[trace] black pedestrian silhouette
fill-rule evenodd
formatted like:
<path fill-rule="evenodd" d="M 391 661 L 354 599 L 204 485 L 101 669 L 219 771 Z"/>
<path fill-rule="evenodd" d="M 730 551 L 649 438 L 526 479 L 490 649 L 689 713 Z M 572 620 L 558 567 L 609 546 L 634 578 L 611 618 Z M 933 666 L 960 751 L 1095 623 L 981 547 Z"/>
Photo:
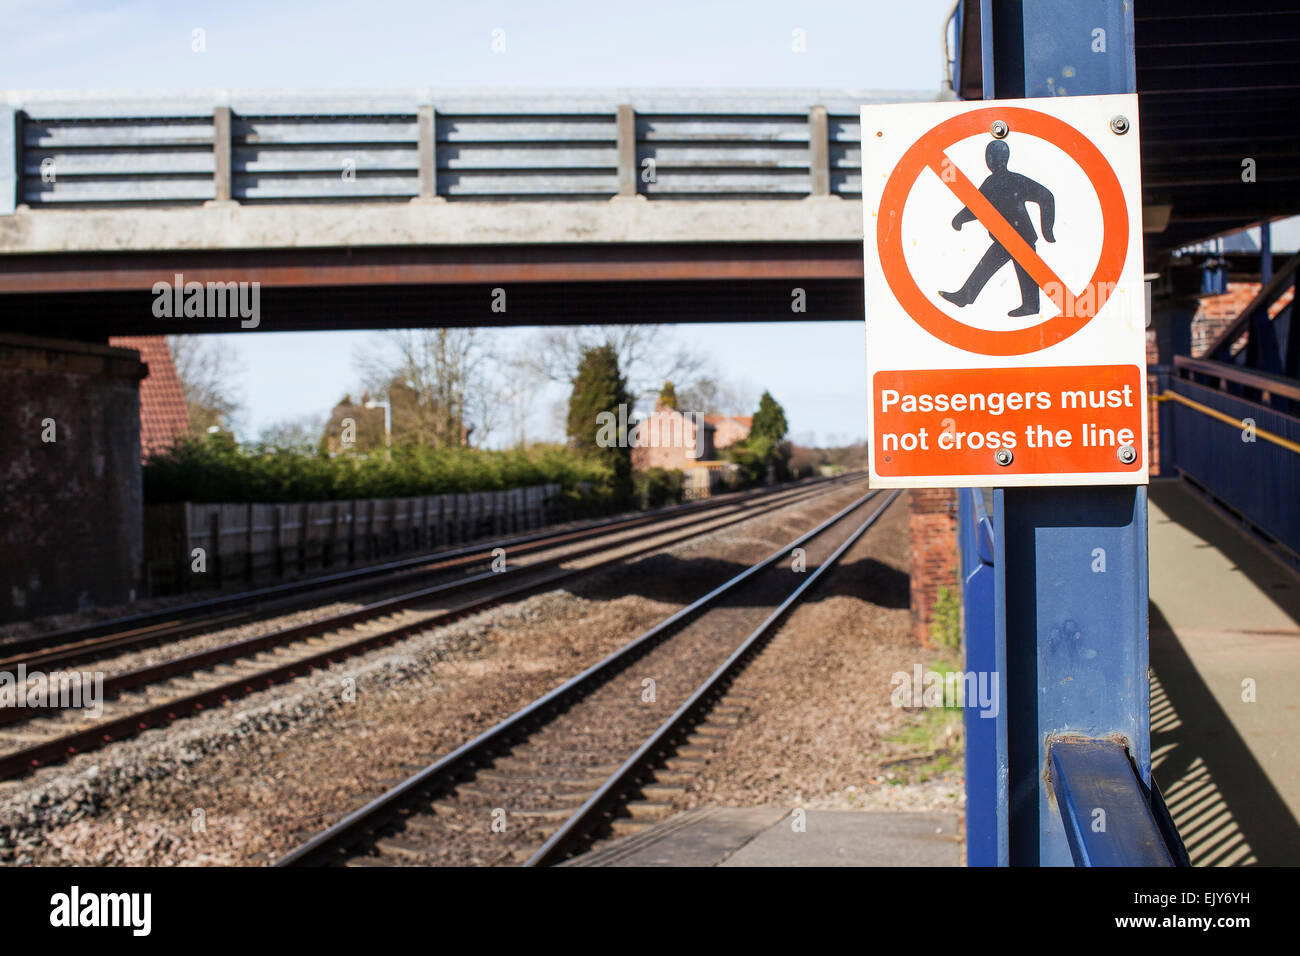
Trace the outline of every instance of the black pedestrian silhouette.
<path fill-rule="evenodd" d="M 1001 140 L 995 140 L 986 147 L 986 163 L 992 174 L 978 188 L 1011 227 L 1034 249 L 1037 238 L 1025 203 L 1033 202 L 1039 206 L 1043 239 L 1054 243 L 1054 197 L 1051 191 L 1028 177 L 1008 170 L 1009 146 Z M 1012 318 L 1036 314 L 1039 310 L 1039 287 L 1025 269 L 990 232 L 993 242 L 962 287 L 955 292 L 939 292 L 942 297 L 960 307 L 973 304 L 990 278 L 1009 261 L 1013 262 L 1019 282 L 1022 304 L 1007 314 Z M 963 207 L 952 221 L 952 227 L 959 231 L 965 223 L 978 218 L 968 207 Z"/>

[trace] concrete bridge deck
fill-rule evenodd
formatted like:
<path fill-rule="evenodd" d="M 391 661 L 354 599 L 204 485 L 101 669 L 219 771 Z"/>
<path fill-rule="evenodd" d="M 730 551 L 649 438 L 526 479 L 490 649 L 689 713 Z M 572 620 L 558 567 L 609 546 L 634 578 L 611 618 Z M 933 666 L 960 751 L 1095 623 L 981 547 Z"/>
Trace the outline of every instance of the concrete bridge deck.
<path fill-rule="evenodd" d="M 200 91 L 166 95 L 0 91 L 0 293 L 7 331 L 94 339 L 109 335 L 317 329 L 640 322 L 862 320 L 861 104 L 933 99 L 933 93 L 848 90 L 411 91 Z M 258 321 L 241 327 L 224 310 L 179 316 L 153 312 L 156 283 L 255 283 L 261 295 Z M 791 308 L 796 288 L 804 306 Z"/>

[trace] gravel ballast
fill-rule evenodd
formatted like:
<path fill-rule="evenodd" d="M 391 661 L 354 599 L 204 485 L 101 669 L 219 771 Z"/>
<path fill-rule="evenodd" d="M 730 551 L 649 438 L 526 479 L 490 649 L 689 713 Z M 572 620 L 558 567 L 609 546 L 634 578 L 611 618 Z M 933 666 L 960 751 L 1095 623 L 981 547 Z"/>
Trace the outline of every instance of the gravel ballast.
<path fill-rule="evenodd" d="M 616 569 L 604 570 L 558 590 L 499 607 L 195 717 L 0 785 L 0 858 L 11 863 L 72 864 L 244 864 L 268 862 L 425 764 L 518 708 L 862 494 L 860 485 L 793 506 Z"/>
<path fill-rule="evenodd" d="M 811 598 L 793 611 L 763 651 L 734 682 L 734 689 L 753 696 L 737 728 L 726 736 L 710 760 L 707 774 L 700 776 L 681 801 L 681 809 L 712 805 L 741 807 L 767 805 L 809 809 L 922 810 L 961 810 L 964 806 L 964 779 L 959 769 L 928 774 L 911 759 L 932 749 L 896 741 L 925 718 L 920 712 L 891 706 L 892 676 L 899 671 L 911 674 L 916 663 L 928 670 L 937 652 L 917 645 L 910 636 L 908 564 L 909 534 L 906 497 L 901 497 L 828 574 Z M 933 746 L 951 752 L 960 766 L 961 740 L 939 739 Z"/>

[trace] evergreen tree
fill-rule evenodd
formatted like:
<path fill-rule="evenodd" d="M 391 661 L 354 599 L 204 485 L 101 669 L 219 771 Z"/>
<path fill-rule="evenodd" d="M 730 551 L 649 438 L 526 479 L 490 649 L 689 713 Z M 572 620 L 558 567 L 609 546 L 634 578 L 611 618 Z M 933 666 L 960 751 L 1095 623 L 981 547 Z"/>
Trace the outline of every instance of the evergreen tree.
<path fill-rule="evenodd" d="M 763 392 L 758 409 L 754 415 L 750 435 L 768 440 L 774 446 L 787 436 L 788 425 L 784 410 L 780 404 L 766 391 Z"/>
<path fill-rule="evenodd" d="M 584 350 L 577 370 L 572 380 L 573 386 L 569 401 L 567 431 L 570 446 L 607 468 L 611 477 L 611 491 L 616 502 L 624 501 L 631 492 L 631 454 L 626 435 L 619 434 L 618 422 L 626 422 L 627 410 L 631 403 L 626 380 L 620 373 L 617 352 L 609 343 Z M 626 409 L 620 417 L 620 404 Z"/>
<path fill-rule="evenodd" d="M 664 408 L 677 410 L 679 407 L 675 387 L 671 381 L 666 381 L 659 394 L 658 401 L 658 405 Z"/>
<path fill-rule="evenodd" d="M 750 433 L 744 441 L 735 443 L 727 449 L 727 458 L 740 465 L 747 481 L 756 482 L 771 478 L 783 480 L 789 477 L 788 463 L 791 453 L 790 444 L 783 440 L 788 430 L 788 424 L 783 408 L 766 390 L 761 398 L 758 410 L 754 414 Z"/>

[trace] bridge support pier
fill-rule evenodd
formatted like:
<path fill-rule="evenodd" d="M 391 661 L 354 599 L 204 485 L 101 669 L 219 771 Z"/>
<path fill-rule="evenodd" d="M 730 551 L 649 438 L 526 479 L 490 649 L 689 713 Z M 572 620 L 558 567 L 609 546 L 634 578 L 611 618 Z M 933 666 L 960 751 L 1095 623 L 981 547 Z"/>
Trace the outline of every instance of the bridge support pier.
<path fill-rule="evenodd" d="M 142 504 L 139 385 L 147 370 L 134 350 L 60 339 L 48 339 L 0 334 L 0 373 L 6 384 L 6 400 L 0 407 L 0 432 L 6 444 L 0 476 L 0 538 L 4 552 L 0 565 L 0 623 L 130 601 L 138 591 L 142 551 Z"/>

